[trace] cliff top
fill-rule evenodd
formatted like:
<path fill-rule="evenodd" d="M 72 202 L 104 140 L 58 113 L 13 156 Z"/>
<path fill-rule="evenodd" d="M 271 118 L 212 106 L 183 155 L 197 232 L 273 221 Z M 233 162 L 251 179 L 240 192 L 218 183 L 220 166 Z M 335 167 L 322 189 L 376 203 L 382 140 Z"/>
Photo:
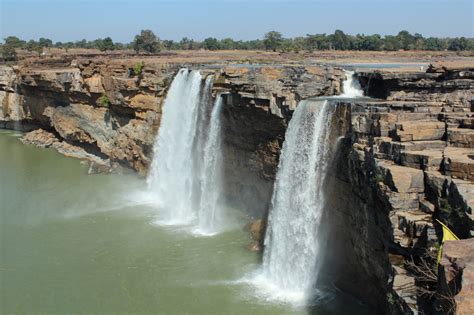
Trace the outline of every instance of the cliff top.
<path fill-rule="evenodd" d="M 45 69 L 66 68 L 71 67 L 71 63 L 78 62 L 83 64 L 86 59 L 98 63 L 106 63 L 112 66 L 133 65 L 141 61 L 145 62 L 148 66 L 154 66 L 159 67 L 170 64 L 205 64 L 249 66 L 262 65 L 283 65 L 304 66 L 320 64 L 329 64 L 337 66 L 351 67 L 358 70 L 369 70 L 378 69 L 385 72 L 413 72 L 426 70 L 429 64 L 441 63 L 449 68 L 459 68 L 474 67 L 474 56 L 464 53 L 449 52 L 403 51 L 390 52 L 382 51 L 318 51 L 311 53 L 304 52 L 296 53 L 283 53 L 264 51 L 244 51 L 240 50 L 230 51 L 169 51 L 154 55 L 137 55 L 129 51 L 117 51 L 110 53 L 103 53 L 93 50 L 77 50 L 71 49 L 67 53 L 59 49 L 51 49 L 47 55 L 39 57 L 26 57 L 20 62 L 20 66 L 33 69 Z"/>

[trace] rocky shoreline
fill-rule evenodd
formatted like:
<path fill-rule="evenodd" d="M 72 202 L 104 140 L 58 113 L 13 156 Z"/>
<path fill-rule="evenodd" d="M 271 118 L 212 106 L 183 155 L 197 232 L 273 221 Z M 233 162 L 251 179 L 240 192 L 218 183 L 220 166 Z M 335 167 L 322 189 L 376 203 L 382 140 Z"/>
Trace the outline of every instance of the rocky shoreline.
<path fill-rule="evenodd" d="M 472 302 L 474 293 L 472 239 L 474 231 L 474 104 L 471 97 L 474 87 L 474 68 L 452 69 L 432 68 L 427 72 L 410 72 L 376 71 L 358 72 L 359 80 L 367 95 L 374 98 L 348 102 L 341 99 L 339 119 L 345 134 L 339 155 L 331 175 L 339 188 L 334 197 L 342 202 L 335 204 L 331 219 L 341 232 L 334 239 L 334 252 L 349 258 L 344 262 L 333 262 L 331 271 L 337 276 L 336 285 L 355 296 L 380 313 L 398 314 L 434 310 L 429 307 L 446 307 L 438 297 L 446 287 L 457 286 L 453 296 L 460 314 L 467 314 L 474 309 Z M 0 128 L 19 129 L 28 132 L 22 142 L 44 147 L 51 147 L 63 154 L 92 162 L 89 171 L 117 171 L 121 168 L 130 168 L 145 176 L 151 161 L 154 138 L 159 127 L 163 101 L 170 82 L 182 64 L 144 64 L 84 58 L 75 60 L 56 60 L 50 63 L 41 62 L 13 67 L 0 66 Z M 206 75 L 215 75 L 213 94 L 224 93 L 226 104 L 223 114 L 225 184 L 229 200 L 258 219 L 265 218 L 268 210 L 279 157 L 287 124 L 299 101 L 306 98 L 339 94 L 345 75 L 341 68 L 325 65 L 251 66 L 223 66 L 212 64 L 186 64 L 192 68 L 198 68 Z M 419 289 L 426 285 L 414 266 L 420 266 L 421 259 L 432 252 L 442 235 L 435 218 L 447 223 L 466 245 L 445 247 L 441 264 L 439 282 L 431 299 L 419 294 Z M 252 233 L 259 242 L 265 225 L 264 220 L 253 226 Z"/>

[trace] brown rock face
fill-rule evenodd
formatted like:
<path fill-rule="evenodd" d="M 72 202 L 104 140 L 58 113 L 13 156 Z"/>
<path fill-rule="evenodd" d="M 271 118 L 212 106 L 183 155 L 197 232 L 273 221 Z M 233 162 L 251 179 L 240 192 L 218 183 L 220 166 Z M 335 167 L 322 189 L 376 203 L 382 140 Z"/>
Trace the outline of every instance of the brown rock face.
<path fill-rule="evenodd" d="M 441 262 L 441 270 L 444 276 L 441 281 L 447 281 L 442 286 L 446 291 L 449 286 L 449 291 L 443 293 L 446 294 L 455 294 L 454 299 L 456 303 L 456 314 L 465 315 L 474 314 L 474 239 L 466 239 L 468 240 L 452 241 L 446 241 L 443 247 L 443 256 Z"/>

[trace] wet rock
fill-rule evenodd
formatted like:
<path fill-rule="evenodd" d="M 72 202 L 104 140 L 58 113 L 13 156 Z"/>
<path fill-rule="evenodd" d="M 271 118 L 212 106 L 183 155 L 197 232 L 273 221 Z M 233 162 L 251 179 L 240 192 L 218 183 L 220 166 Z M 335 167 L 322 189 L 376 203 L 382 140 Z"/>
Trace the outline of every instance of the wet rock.
<path fill-rule="evenodd" d="M 266 223 L 263 219 L 259 219 L 254 221 L 250 224 L 250 225 L 249 229 L 253 240 L 260 244 L 263 244 L 264 237 L 265 235 Z"/>
<path fill-rule="evenodd" d="M 59 141 L 54 134 L 46 131 L 42 129 L 38 129 L 25 134 L 20 140 L 25 144 L 31 144 L 42 148 L 46 148 L 50 147 L 55 143 Z"/>

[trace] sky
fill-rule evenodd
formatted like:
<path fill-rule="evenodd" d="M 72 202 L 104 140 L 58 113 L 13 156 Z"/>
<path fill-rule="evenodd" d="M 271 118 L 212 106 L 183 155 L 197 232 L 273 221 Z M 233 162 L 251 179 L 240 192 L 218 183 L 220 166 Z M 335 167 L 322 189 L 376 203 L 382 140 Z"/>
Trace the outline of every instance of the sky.
<path fill-rule="evenodd" d="M 25 39 L 49 38 L 55 41 L 74 41 L 84 39 L 91 40 L 109 36 L 116 42 L 130 42 L 141 29 L 150 29 L 162 39 L 179 40 L 184 37 L 201 40 L 207 37 L 224 38 L 228 37 L 244 40 L 262 38 L 265 32 L 272 30 L 280 31 L 285 37 L 305 36 L 307 34 L 332 33 L 338 28 L 349 34 L 396 34 L 401 30 L 420 33 L 425 36 L 450 37 L 464 36 L 474 37 L 474 0 L 278 0 L 27 0 L 0 0 L 0 32 L 1 38 L 12 35 Z"/>

